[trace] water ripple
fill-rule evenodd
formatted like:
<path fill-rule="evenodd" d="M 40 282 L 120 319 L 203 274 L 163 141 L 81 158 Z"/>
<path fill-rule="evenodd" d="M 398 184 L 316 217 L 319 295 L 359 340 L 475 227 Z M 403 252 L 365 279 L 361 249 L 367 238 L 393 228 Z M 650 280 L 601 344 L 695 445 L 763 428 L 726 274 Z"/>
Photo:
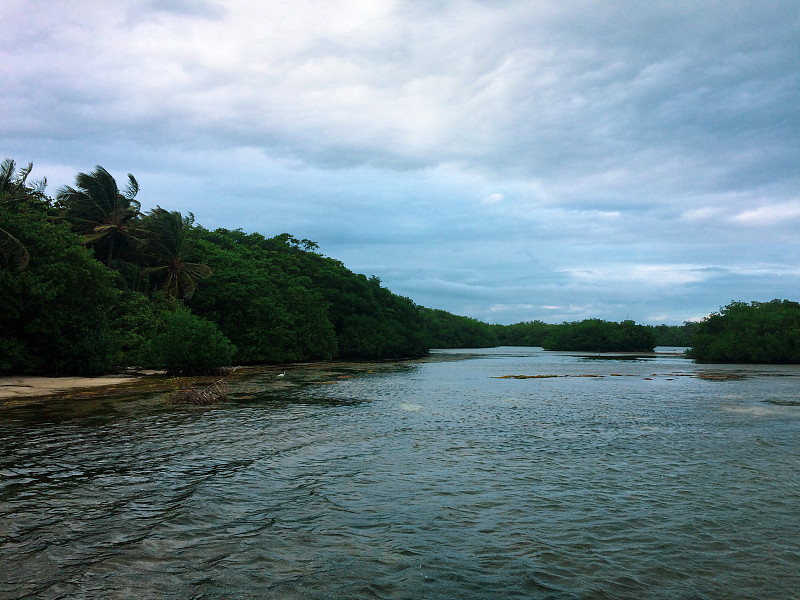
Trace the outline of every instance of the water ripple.
<path fill-rule="evenodd" d="M 14 415 L 0 424 L 0 598 L 189 598 L 268 597 L 293 598 L 786 598 L 800 590 L 800 521 L 795 516 L 800 490 L 800 409 L 790 401 L 796 397 L 796 370 L 753 367 L 740 377 L 692 378 L 693 364 L 673 358 L 616 364 L 518 350 L 513 353 L 431 363 L 339 381 L 336 385 L 304 388 L 276 401 L 275 395 L 213 408 L 183 409 L 152 403 L 90 416 Z M 591 378 L 494 379 L 507 372 L 607 375 Z"/>

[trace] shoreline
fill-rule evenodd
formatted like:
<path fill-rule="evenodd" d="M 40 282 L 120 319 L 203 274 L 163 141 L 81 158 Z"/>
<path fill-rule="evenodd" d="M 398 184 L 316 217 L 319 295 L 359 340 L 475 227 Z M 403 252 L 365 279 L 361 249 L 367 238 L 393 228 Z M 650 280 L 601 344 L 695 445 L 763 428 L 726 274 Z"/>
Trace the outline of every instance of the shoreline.
<path fill-rule="evenodd" d="M 134 373 L 120 373 L 95 376 L 67 376 L 63 377 L 41 376 L 22 376 L 18 375 L 0 376 L 0 403 L 4 404 L 14 400 L 29 400 L 84 390 L 98 391 L 98 388 L 111 388 L 139 382 L 155 377 L 164 376 L 163 371 L 142 371 Z M 240 374 L 256 371 L 277 372 L 287 369 L 296 372 L 335 369 L 344 365 L 351 367 L 358 366 L 357 370 L 363 370 L 366 365 L 376 366 L 390 362 L 402 362 L 418 360 L 436 360 L 437 355 L 412 359 L 334 361 L 318 361 L 263 365 L 250 365 L 233 369 L 241 369 Z M 623 358 L 634 357 L 652 357 L 662 355 L 681 355 L 682 353 L 663 352 L 641 353 L 621 353 L 601 353 L 601 357 L 607 358 L 611 355 L 616 354 Z M 598 357 L 595 353 L 572 352 L 572 354 L 589 358 Z M 185 377 L 187 380 L 196 378 Z"/>
<path fill-rule="evenodd" d="M 61 377 L 33 376 L 0 376 L 0 401 L 5 401 L 19 399 L 31 399 L 84 389 L 111 387 L 140 380 L 148 375 L 143 374 L 139 375 L 111 374 L 107 375 L 84 377 L 71 376 Z"/>
<path fill-rule="evenodd" d="M 120 373 L 95 376 L 71 376 L 59 377 L 37 376 L 0 376 L 0 405 L 5 405 L 16 400 L 33 400 L 85 390 L 97 393 L 102 388 L 128 387 L 133 384 L 139 386 L 149 379 L 163 379 L 164 375 L 162 371 L 142 371 L 134 373 Z M 383 361 L 319 361 L 265 365 L 252 365 L 237 367 L 242 375 L 249 372 L 278 372 L 288 369 L 299 375 L 298 379 L 306 379 L 308 373 L 303 376 L 299 373 L 332 370 L 345 365 L 358 371 L 364 370 L 387 363 L 396 362 L 435 360 L 442 357 L 430 356 L 414 359 L 402 359 Z M 679 355 L 683 353 L 661 352 L 631 354 L 627 353 L 602 353 L 606 359 L 615 354 L 619 354 L 621 358 Z M 573 353 L 571 354 L 591 358 L 598 357 L 593 353 Z M 187 377 L 186 380 L 203 379 Z"/>
<path fill-rule="evenodd" d="M 200 384 L 206 384 L 220 378 L 219 376 L 193 376 L 169 377 L 162 371 L 147 370 L 133 373 L 116 373 L 94 376 L 26 376 L 22 375 L 0 376 L 0 408 L 25 403 L 35 403 L 39 401 L 62 397 L 95 397 L 147 391 L 160 391 L 167 392 Z M 379 361 L 315 361 L 295 363 L 237 366 L 229 373 L 238 379 L 260 374 L 271 374 L 272 378 L 268 385 L 279 387 L 307 383 L 317 383 L 321 380 L 341 378 L 341 370 L 364 371 L 386 364 Z M 285 381 L 279 374 L 288 371 L 290 375 Z"/>

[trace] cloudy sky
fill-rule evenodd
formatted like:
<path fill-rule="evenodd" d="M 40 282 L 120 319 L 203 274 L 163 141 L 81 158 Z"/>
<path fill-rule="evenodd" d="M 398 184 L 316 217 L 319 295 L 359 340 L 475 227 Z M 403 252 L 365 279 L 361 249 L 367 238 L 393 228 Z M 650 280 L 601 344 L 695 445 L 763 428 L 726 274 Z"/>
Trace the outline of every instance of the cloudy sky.
<path fill-rule="evenodd" d="M 552 323 L 590 317 L 666 324 L 701 317 L 734 300 L 800 299 L 800 2 L 763 0 L 314 0 L 4 0 L 0 18 L 0 156 L 34 164 L 34 176 L 47 176 L 51 193 L 100 163 L 122 181 L 129 171 L 140 181 L 142 206 L 193 212 L 201 225 L 310 238 L 354 271 L 380 277 L 386 287 L 423 305 L 500 323 L 539 319 Z"/>

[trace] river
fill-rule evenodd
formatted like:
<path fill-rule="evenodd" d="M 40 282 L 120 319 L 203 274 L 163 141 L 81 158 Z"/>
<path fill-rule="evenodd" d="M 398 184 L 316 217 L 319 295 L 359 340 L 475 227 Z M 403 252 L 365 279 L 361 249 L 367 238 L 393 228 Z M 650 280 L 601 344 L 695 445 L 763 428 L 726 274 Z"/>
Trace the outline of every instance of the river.
<path fill-rule="evenodd" d="M 158 393 L 96 402 L 91 410 L 74 410 L 74 400 L 0 410 L 0 598 L 534 598 L 798 598 L 800 586 L 800 367 L 699 365 L 675 355 L 649 357 L 577 356 L 531 348 L 497 348 L 476 351 L 438 350 L 427 360 L 389 363 L 314 385 L 288 385 L 280 392 L 260 392 L 274 373 L 251 376 L 232 386 L 229 402 L 207 407 L 168 405 Z"/>

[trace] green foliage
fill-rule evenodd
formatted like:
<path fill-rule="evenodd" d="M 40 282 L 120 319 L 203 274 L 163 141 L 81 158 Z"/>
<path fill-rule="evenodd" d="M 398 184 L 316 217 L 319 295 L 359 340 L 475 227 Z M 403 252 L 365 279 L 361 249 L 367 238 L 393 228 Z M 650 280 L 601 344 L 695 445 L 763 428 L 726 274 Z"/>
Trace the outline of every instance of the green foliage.
<path fill-rule="evenodd" d="M 124 368 L 154 368 L 157 362 L 154 358 L 152 342 L 163 322 L 162 316 L 164 309 L 142 293 L 136 292 L 126 292 L 111 312 L 114 343 L 114 351 L 112 355 L 112 363 L 115 367 Z"/>
<path fill-rule="evenodd" d="M 626 320 L 620 323 L 610 322 L 597 319 L 589 319 L 578 322 L 564 323 L 556 325 L 537 321 L 523 322 L 511 325 L 495 325 L 498 344 L 513 346 L 540 346 L 548 350 L 637 352 L 642 351 L 652 351 L 656 344 L 655 332 L 651 326 L 636 325 L 633 321 Z"/>
<path fill-rule="evenodd" d="M 26 269 L 30 259 L 30 256 L 25 245 L 8 231 L 0 227 L 0 266 L 8 268 L 16 268 L 22 270 Z"/>
<path fill-rule="evenodd" d="M 18 172 L 14 161 L 6 158 L 0 165 L 0 203 L 10 209 L 18 208 L 29 201 L 43 200 L 46 181 L 28 182 L 28 178 L 33 167 L 32 162 Z M 0 227 L 0 267 L 10 268 L 25 269 L 29 262 L 30 256 L 24 244 L 5 228 Z"/>
<path fill-rule="evenodd" d="M 769 302 L 733 302 L 710 315 L 698 325 L 693 344 L 687 355 L 700 362 L 713 363 L 763 363 L 800 364 L 800 303 L 776 299 Z"/>
<path fill-rule="evenodd" d="M 316 244 L 284 234 L 272 238 L 221 229 L 211 232 L 199 229 L 195 258 L 204 260 L 214 269 L 214 275 L 204 282 L 189 303 L 193 311 L 214 321 L 239 349 L 235 360 L 240 363 L 340 358 L 395 358 L 424 355 L 430 347 L 483 346 L 494 344 L 494 333 L 490 326 L 473 320 L 419 307 L 410 300 L 392 293 L 383 287 L 379 279 L 353 273 L 338 261 L 316 253 Z"/>
<path fill-rule="evenodd" d="M 120 368 L 145 368 L 164 369 L 173 374 L 215 374 L 222 368 L 230 366 L 235 348 L 214 323 L 192 314 L 184 304 L 169 296 L 157 295 L 151 298 L 137 292 L 126 292 L 113 312 L 114 351 L 112 364 Z"/>
<path fill-rule="evenodd" d="M 71 233 L 69 225 L 53 219 L 54 211 L 48 199 L 33 189 L 13 195 L 4 194 L 0 203 L 0 221 L 4 230 L 25 246 L 29 259 L 25 269 L 7 265 L 0 269 L 0 350 L 0 371 L 9 373 L 76 374 L 93 374 L 102 372 L 110 368 L 113 343 L 108 313 L 117 301 L 118 293 L 113 284 L 114 275 L 93 258 L 83 245 L 80 237 Z"/>
<path fill-rule="evenodd" d="M 332 358 L 336 353 L 336 336 L 327 314 L 327 305 L 308 277 L 303 277 L 297 262 L 305 258 L 303 250 L 297 255 L 280 241 L 269 240 L 258 234 L 247 235 L 240 231 L 218 230 L 212 233 L 199 228 L 195 256 L 203 258 L 214 271 L 190 300 L 189 305 L 194 312 L 217 323 L 221 330 L 237 347 L 236 363 L 244 364 Z"/>
<path fill-rule="evenodd" d="M 553 328 L 542 342 L 542 346 L 548 350 L 629 352 L 652 351 L 655 346 L 655 336 L 651 329 L 628 320 L 618 323 L 605 321 L 597 319 L 588 319 L 579 322 L 565 323 Z"/>
<path fill-rule="evenodd" d="M 15 161 L 7 158 L 0 165 L 0 199 L 4 200 L 13 199 L 21 199 L 32 198 L 44 200 L 44 190 L 46 186 L 46 179 L 31 181 L 27 180 L 33 168 L 33 163 L 29 163 L 23 168 L 17 171 Z"/>
<path fill-rule="evenodd" d="M 428 322 L 428 343 L 430 347 L 441 348 L 466 348 L 493 347 L 498 345 L 497 327 L 482 322 L 471 318 L 454 315 L 443 310 L 423 308 L 422 315 Z"/>
<path fill-rule="evenodd" d="M 344 358 L 395 358 L 417 356 L 427 353 L 430 343 L 425 322 L 421 317 L 419 309 L 410 299 L 398 296 L 383 288 L 378 278 L 354 274 L 338 262 L 330 259 L 321 259 L 310 271 L 311 278 L 329 304 L 329 315 L 337 335 L 340 356 Z"/>
<path fill-rule="evenodd" d="M 154 366 L 165 369 L 169 374 L 180 375 L 192 375 L 215 374 L 231 364 L 236 349 L 227 338 L 222 334 L 214 323 L 193 314 L 183 306 L 179 306 L 175 310 L 162 312 L 161 316 L 162 322 L 152 342 L 152 349 Z"/>
<path fill-rule="evenodd" d="M 206 264 L 188 261 L 187 257 L 193 249 L 193 235 L 194 215 L 190 213 L 184 217 L 178 212 L 170 212 L 159 206 L 140 219 L 137 225 L 144 238 L 140 251 L 147 265 L 143 270 L 151 277 L 154 289 L 174 298 L 185 299 L 191 298 L 199 281 L 211 275 L 211 270 Z"/>
<path fill-rule="evenodd" d="M 505 326 L 501 325 L 495 326 L 498 344 L 510 346 L 531 346 L 533 347 L 542 346 L 546 337 L 558 326 L 545 323 L 537 320 L 519 323 Z"/>
<path fill-rule="evenodd" d="M 693 337 L 700 323 L 687 321 L 682 325 L 667 325 L 663 324 L 655 326 L 650 326 L 655 335 L 657 347 L 658 346 L 688 347 L 692 345 Z"/>
<path fill-rule="evenodd" d="M 128 174 L 128 184 L 124 191 L 120 191 L 113 176 L 99 164 L 91 174 L 79 173 L 76 177 L 76 187 L 64 186 L 58 191 L 57 200 L 65 210 L 64 216 L 72 225 L 73 231 L 82 234 L 84 241 L 93 247 L 98 258 L 107 264 L 137 243 L 137 238 L 129 225 L 138 215 L 141 207 L 139 202 L 135 200 L 139 187 L 134 175 Z"/>

